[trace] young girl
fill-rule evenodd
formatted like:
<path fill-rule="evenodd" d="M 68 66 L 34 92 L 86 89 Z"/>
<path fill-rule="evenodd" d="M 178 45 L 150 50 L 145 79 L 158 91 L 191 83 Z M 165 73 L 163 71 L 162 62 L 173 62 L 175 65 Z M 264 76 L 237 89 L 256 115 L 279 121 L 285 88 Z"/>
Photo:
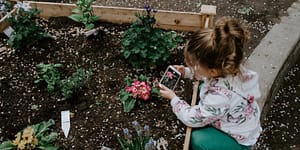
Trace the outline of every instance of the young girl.
<path fill-rule="evenodd" d="M 191 147 L 195 150 L 205 149 L 206 150 L 221 150 L 250 149 L 256 142 L 261 132 L 260 119 L 260 110 L 256 100 L 261 96 L 258 81 L 258 74 L 241 66 L 243 59 L 243 51 L 245 44 L 249 38 L 249 32 L 235 20 L 227 17 L 223 17 L 217 21 L 213 29 L 204 29 L 192 34 L 190 39 L 184 52 L 185 62 L 188 67 L 180 66 L 175 66 L 176 69 L 180 71 L 185 78 L 193 78 L 204 81 L 199 87 L 200 91 L 199 95 L 200 99 L 199 103 L 192 107 L 188 103 L 176 96 L 174 92 L 162 84 L 160 92 L 162 97 L 171 100 L 173 111 L 179 119 L 186 125 L 194 128 L 191 137 Z"/>

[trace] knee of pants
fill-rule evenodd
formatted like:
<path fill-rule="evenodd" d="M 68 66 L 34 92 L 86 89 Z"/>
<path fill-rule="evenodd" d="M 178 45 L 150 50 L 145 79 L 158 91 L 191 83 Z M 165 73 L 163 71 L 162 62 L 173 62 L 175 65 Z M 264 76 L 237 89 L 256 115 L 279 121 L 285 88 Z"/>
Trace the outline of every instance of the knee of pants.
<path fill-rule="evenodd" d="M 229 137 L 227 138 L 220 138 L 220 134 L 219 136 L 211 136 L 216 133 L 212 132 L 207 132 L 209 131 L 213 131 L 208 128 L 207 129 L 201 130 L 197 130 L 191 134 L 191 142 L 190 142 L 192 150 L 250 150 L 251 148 L 251 146 L 243 146 L 239 144 Z"/>
<path fill-rule="evenodd" d="M 207 138 L 205 138 L 205 135 L 203 133 L 199 132 L 192 132 L 191 137 L 191 148 L 194 150 L 207 150 L 209 149 L 206 144 L 207 144 Z"/>

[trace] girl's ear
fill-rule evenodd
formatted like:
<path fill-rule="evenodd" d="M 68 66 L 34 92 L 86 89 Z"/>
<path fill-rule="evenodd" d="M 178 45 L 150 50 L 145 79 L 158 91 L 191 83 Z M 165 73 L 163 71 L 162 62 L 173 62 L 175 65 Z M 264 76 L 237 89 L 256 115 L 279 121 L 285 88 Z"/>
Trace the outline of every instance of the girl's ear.
<path fill-rule="evenodd" d="M 213 68 L 214 69 L 209 69 L 208 72 L 211 77 L 218 77 L 219 75 L 219 74 L 218 70 Z"/>

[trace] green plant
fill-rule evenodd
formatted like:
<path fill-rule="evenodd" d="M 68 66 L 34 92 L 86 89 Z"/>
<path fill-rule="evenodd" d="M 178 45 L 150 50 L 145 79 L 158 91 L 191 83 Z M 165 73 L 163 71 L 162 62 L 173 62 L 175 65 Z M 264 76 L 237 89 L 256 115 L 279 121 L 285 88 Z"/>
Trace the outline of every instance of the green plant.
<path fill-rule="evenodd" d="M 38 82 L 45 81 L 47 84 L 47 88 L 50 93 L 57 91 L 60 87 L 60 77 L 61 79 L 60 73 L 58 69 L 59 68 L 60 68 L 64 65 L 60 64 L 46 64 L 40 63 L 42 64 L 38 64 L 37 66 L 39 77 L 39 79 L 34 81 L 36 82 L 34 83 L 40 83 Z"/>
<path fill-rule="evenodd" d="M 52 150 L 56 150 L 59 148 L 52 144 L 56 139 L 58 134 L 56 132 L 52 132 L 49 127 L 55 124 L 54 120 L 50 119 L 50 120 L 46 122 L 46 121 L 30 126 L 27 127 L 21 131 L 17 133 L 15 137 L 16 137 L 14 141 L 9 140 L 5 141 L 0 145 L 0 149 L 3 150 L 9 150 L 13 149 L 24 150 L 33 149 Z"/>
<path fill-rule="evenodd" d="M 8 2 L 5 0 L 0 0 L 0 18 L 4 17 L 6 14 L 12 10 L 13 6 L 11 3 L 12 2 Z"/>
<path fill-rule="evenodd" d="M 159 89 L 154 86 L 150 81 L 148 81 L 147 77 L 143 75 L 138 76 L 140 77 L 134 77 L 136 78 L 132 79 L 129 77 L 127 77 L 124 79 L 126 84 L 125 88 L 120 91 L 120 97 L 119 95 L 120 100 L 123 104 L 124 111 L 126 112 L 130 112 L 134 107 L 137 100 L 148 101 L 151 97 L 152 96 L 158 96 L 159 94 Z"/>
<path fill-rule="evenodd" d="M 135 137 L 133 138 L 131 134 L 129 132 L 128 128 L 123 129 L 124 137 L 125 138 L 120 138 L 119 136 L 118 140 L 122 148 L 122 150 L 155 150 L 156 148 L 156 142 L 150 136 L 150 130 L 148 125 L 145 125 L 144 128 L 141 127 L 137 121 L 133 121 L 132 124 L 136 132 L 137 137 Z"/>
<path fill-rule="evenodd" d="M 47 84 L 47 88 L 50 93 L 57 92 L 55 91 L 60 91 L 65 98 L 67 99 L 72 97 L 76 91 L 82 87 L 86 82 L 92 74 L 92 72 L 84 69 L 79 69 L 69 77 L 66 79 L 61 79 L 60 71 L 57 69 L 63 66 L 62 64 L 44 64 L 42 63 L 37 65 L 39 77 L 39 79 L 35 80 L 35 83 L 39 83 L 44 80 Z"/>
<path fill-rule="evenodd" d="M 82 87 L 92 74 L 92 73 L 93 72 L 82 69 L 79 69 L 68 78 L 61 81 L 61 91 L 63 96 L 68 99 L 69 98 L 71 98 L 76 91 Z"/>
<path fill-rule="evenodd" d="M 202 0 L 198 0 L 198 4 L 197 2 L 196 6 L 201 12 L 201 7 L 203 3 L 202 4 Z"/>
<path fill-rule="evenodd" d="M 241 7 L 243 8 L 239 8 L 237 12 L 240 14 L 245 15 L 249 15 L 255 10 L 251 7 Z"/>
<path fill-rule="evenodd" d="M 136 13 L 137 20 L 134 22 L 130 28 L 126 30 L 122 36 L 122 47 L 121 51 L 126 59 L 131 63 L 133 67 L 138 68 L 148 68 L 154 65 L 157 65 L 167 61 L 169 57 L 169 50 L 176 47 L 177 43 L 182 41 L 182 38 L 172 31 L 167 32 L 160 29 L 154 27 L 156 21 L 155 16 L 156 10 L 153 10 L 150 5 L 146 5 L 145 9 L 147 13 L 143 14 Z"/>
<path fill-rule="evenodd" d="M 94 1 L 95 0 L 78 0 L 76 4 L 77 8 L 76 8 L 72 10 L 73 14 L 69 16 L 69 18 L 77 22 L 80 22 L 84 24 L 86 29 L 93 29 L 94 27 L 94 22 L 98 21 L 101 18 L 98 16 L 94 15 L 93 11 L 91 6 Z"/>
<path fill-rule="evenodd" d="M 18 2 L 16 5 L 17 9 L 16 14 L 8 18 L 8 21 L 14 30 L 9 38 L 8 43 L 8 45 L 16 49 L 19 49 L 32 44 L 35 42 L 47 37 L 49 37 L 49 33 L 45 32 L 43 28 L 37 24 L 35 20 L 36 20 L 37 16 L 41 11 L 38 9 L 30 8 L 29 4 Z"/>

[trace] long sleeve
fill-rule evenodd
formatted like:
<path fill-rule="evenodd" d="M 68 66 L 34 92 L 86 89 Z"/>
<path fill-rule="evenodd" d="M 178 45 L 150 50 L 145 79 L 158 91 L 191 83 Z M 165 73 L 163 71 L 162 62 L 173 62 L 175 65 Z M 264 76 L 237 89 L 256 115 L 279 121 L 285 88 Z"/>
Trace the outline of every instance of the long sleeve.
<path fill-rule="evenodd" d="M 174 112 L 180 121 L 181 120 L 186 126 L 195 127 L 202 127 L 212 123 L 218 120 L 224 116 L 224 115 L 228 110 L 229 105 L 226 103 L 228 103 L 228 99 L 223 95 L 215 94 L 217 95 L 208 95 L 205 99 L 200 101 L 199 104 L 191 107 L 190 105 L 183 100 L 180 100 L 179 97 L 176 97 L 171 100 L 171 104 Z"/>
<path fill-rule="evenodd" d="M 243 68 L 241 70 L 241 75 L 237 76 L 231 76 L 229 75 L 223 78 L 207 79 L 203 79 L 204 83 L 202 84 L 199 96 L 200 100 L 198 104 L 192 107 L 187 103 L 178 97 L 174 97 L 171 101 L 172 108 L 178 119 L 186 125 L 192 127 L 202 127 L 210 124 L 228 134 L 235 139 L 239 143 L 245 145 L 253 145 L 257 140 L 262 130 L 260 123 L 260 111 L 256 100 L 261 96 L 260 93 L 257 73 L 247 69 Z M 188 71 L 186 75 L 191 75 Z"/>

